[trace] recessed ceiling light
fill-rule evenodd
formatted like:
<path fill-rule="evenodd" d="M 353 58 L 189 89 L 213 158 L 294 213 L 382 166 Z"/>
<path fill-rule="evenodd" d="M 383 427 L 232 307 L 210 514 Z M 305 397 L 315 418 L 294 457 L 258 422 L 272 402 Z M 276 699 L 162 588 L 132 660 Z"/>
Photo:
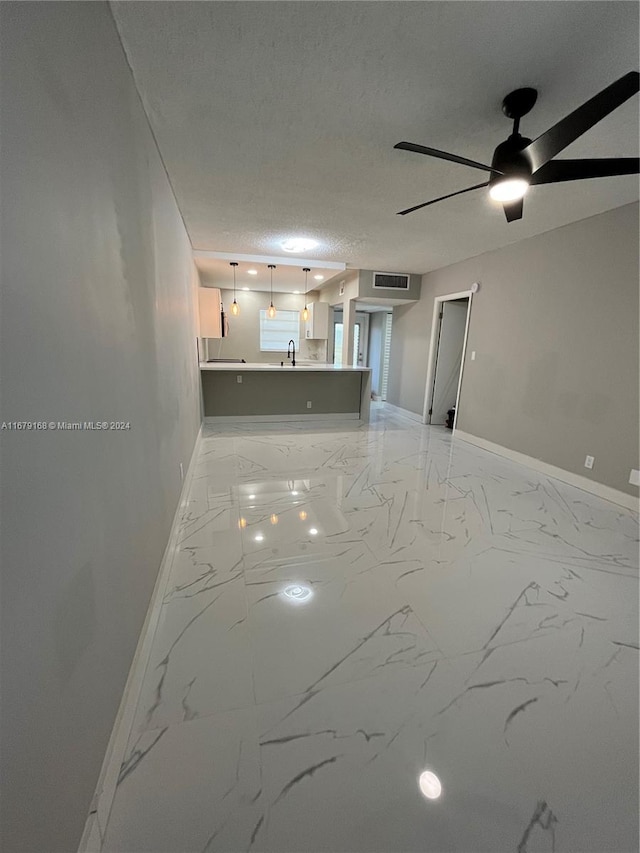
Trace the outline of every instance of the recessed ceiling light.
<path fill-rule="evenodd" d="M 283 249 L 288 252 L 301 253 L 313 249 L 318 245 L 318 242 L 309 238 L 299 237 L 301 238 L 291 238 L 285 241 L 281 244 Z"/>
<path fill-rule="evenodd" d="M 250 501 L 251 500 L 255 499 L 256 495 L 254 494 L 250 494 L 249 497 Z"/>
<path fill-rule="evenodd" d="M 315 528 L 310 528 L 309 530 L 309 534 L 314 536 L 318 534 L 318 530 Z"/>
<path fill-rule="evenodd" d="M 251 289 L 248 287 L 243 287 L 242 290 L 244 291 L 248 291 Z"/>
<path fill-rule="evenodd" d="M 311 588 L 300 584 L 291 584 L 283 589 L 282 593 L 289 601 L 297 603 L 303 603 L 309 600 L 313 596 L 313 592 Z"/>
<path fill-rule="evenodd" d="M 428 799 L 436 799 L 440 797 L 442 791 L 442 787 L 439 779 L 432 771 L 424 771 L 420 776 L 418 781 L 421 793 Z"/>
<path fill-rule="evenodd" d="M 264 536 L 261 534 L 257 534 L 256 536 L 255 534 L 254 540 L 257 542 L 261 542 L 264 540 Z"/>
<path fill-rule="evenodd" d="M 253 269 L 249 269 L 251 270 L 248 270 L 248 274 L 253 275 L 257 275 L 257 270 Z"/>
<path fill-rule="evenodd" d="M 322 275 L 315 275 L 314 278 L 316 281 L 320 281 L 324 280 L 324 276 Z"/>

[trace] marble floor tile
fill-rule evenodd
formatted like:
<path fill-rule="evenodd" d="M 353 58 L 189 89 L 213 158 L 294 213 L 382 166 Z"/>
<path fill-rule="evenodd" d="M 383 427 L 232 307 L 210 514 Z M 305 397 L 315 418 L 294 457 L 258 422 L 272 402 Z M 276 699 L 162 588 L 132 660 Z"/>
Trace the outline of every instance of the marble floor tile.
<path fill-rule="evenodd" d="M 350 533 L 350 526 L 344 513 L 330 500 L 320 499 L 304 501 L 292 501 L 290 505 L 248 506 L 242 509 L 242 532 L 243 548 L 247 561 L 247 565 L 267 554 L 274 554 L 279 549 L 295 543 L 325 542 L 336 536 Z"/>
<path fill-rule="evenodd" d="M 162 728 L 172 723 L 189 720 L 223 710 L 246 707 L 254 703 L 253 678 L 245 592 L 243 578 L 238 574 L 228 580 L 209 585 L 193 586 L 174 596 L 162 609 L 139 699 L 133 730 L 134 739 L 142 731 Z"/>
<path fill-rule="evenodd" d="M 362 544 L 341 547 L 314 559 L 303 562 L 297 558 L 247 573 L 246 582 L 250 631 L 253 648 L 255 699 L 260 703 L 295 694 L 312 694 L 328 686 L 375 675 L 383 670 L 418 666 L 442 657 L 440 650 L 409 605 L 402 600 L 389 581 L 374 575 L 366 567 L 375 561 Z M 294 592 L 299 588 L 305 591 L 301 600 Z"/>
<path fill-rule="evenodd" d="M 634 513 L 451 437 L 447 429 L 425 427 L 373 405 L 371 422 L 206 425 L 189 494 L 182 504 L 177 546 L 103 848 L 106 853 L 263 851 L 267 853 L 633 853 L 638 847 L 638 518 Z M 420 789 L 419 777 L 427 770 L 433 775 Z"/>
<path fill-rule="evenodd" d="M 258 802 L 261 788 L 259 751 L 254 708 L 247 708 L 146 732 L 134 741 L 122 767 L 103 847 L 105 853 L 203 853 L 215 850 L 233 851 L 249 849 L 262 815 Z"/>

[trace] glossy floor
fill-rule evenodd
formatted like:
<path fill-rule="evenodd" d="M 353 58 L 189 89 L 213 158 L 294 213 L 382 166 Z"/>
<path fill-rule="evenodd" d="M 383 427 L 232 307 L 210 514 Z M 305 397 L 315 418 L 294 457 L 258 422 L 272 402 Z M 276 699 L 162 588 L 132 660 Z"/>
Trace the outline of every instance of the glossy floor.
<path fill-rule="evenodd" d="M 169 583 L 103 847 L 104 853 L 250 851 L 381 851 L 414 851 L 623 852 L 637 850 L 638 752 L 638 524 L 632 512 L 452 438 L 446 430 L 424 427 L 376 408 L 370 424 L 313 427 L 303 424 L 206 428 Z"/>

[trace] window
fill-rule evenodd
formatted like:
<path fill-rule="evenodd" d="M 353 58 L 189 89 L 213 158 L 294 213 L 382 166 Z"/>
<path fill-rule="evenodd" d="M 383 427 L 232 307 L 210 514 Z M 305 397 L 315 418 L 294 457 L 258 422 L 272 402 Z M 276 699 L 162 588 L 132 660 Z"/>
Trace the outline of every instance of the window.
<path fill-rule="evenodd" d="M 271 352 L 286 352 L 291 338 L 295 343 L 296 351 L 299 351 L 300 323 L 300 315 L 299 311 L 278 310 L 275 318 L 269 320 L 266 310 L 260 310 L 260 350 Z"/>

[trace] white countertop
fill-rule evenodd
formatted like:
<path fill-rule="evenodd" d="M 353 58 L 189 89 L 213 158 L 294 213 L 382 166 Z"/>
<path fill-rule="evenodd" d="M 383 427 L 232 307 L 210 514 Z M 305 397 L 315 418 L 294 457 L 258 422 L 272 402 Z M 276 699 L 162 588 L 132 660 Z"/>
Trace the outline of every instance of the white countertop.
<path fill-rule="evenodd" d="M 209 371 L 242 372 L 246 371 L 291 372 L 369 372 L 372 368 L 364 367 L 343 366 L 325 363 L 309 364 L 297 364 L 294 368 L 289 361 L 285 360 L 283 367 L 278 363 L 200 363 L 200 371 Z"/>

